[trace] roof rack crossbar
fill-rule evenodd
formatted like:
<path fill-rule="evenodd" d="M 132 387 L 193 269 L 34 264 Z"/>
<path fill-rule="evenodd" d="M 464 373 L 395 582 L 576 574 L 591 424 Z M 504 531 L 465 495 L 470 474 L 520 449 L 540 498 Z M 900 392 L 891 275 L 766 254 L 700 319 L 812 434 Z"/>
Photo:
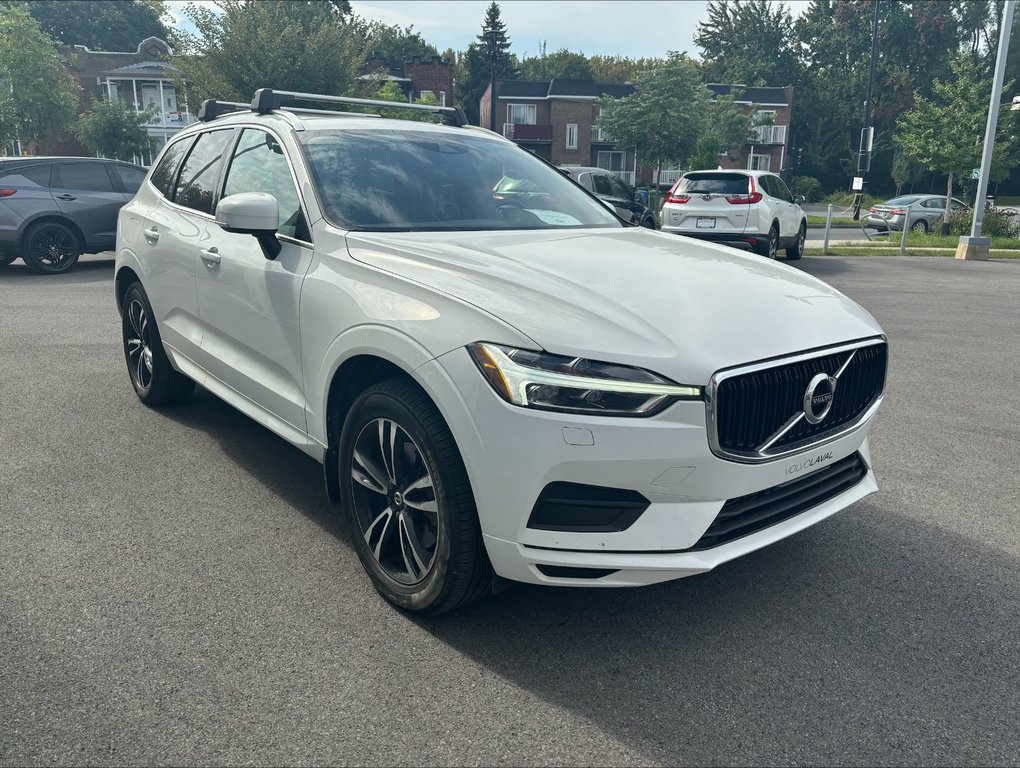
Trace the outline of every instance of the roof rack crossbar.
<path fill-rule="evenodd" d="M 237 102 L 227 102 L 214 99 L 209 99 L 202 102 L 197 117 L 200 122 L 209 122 L 225 114 L 246 110 L 250 109 L 250 105 Z"/>
<path fill-rule="evenodd" d="M 468 124 L 466 116 L 461 107 L 445 107 L 441 106 L 335 96 L 286 91 L 278 91 L 268 88 L 256 90 L 250 106 L 251 111 L 263 114 L 286 107 L 291 102 L 300 101 L 393 109 L 407 109 L 423 112 L 429 112 L 440 116 L 444 124 L 460 127 Z M 336 110 L 344 113 L 352 110 Z"/>

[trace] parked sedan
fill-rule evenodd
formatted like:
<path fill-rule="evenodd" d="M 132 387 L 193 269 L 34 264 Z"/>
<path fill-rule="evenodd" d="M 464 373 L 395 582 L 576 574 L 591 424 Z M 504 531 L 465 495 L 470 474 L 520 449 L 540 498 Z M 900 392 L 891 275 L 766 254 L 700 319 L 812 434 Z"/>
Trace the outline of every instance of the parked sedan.
<path fill-rule="evenodd" d="M 652 229 L 656 229 L 656 219 L 654 213 L 641 200 L 634 190 L 622 179 L 610 171 L 595 167 L 569 166 L 560 166 L 561 170 L 569 177 L 603 200 L 611 204 L 616 213 L 625 221 Z"/>
<path fill-rule="evenodd" d="M 946 202 L 946 197 L 937 195 L 906 195 L 889 200 L 882 204 L 871 207 L 863 222 L 867 227 L 886 231 L 891 230 L 902 231 L 907 212 L 909 210 L 910 231 L 928 233 L 943 220 Z M 969 210 L 968 205 L 953 197 L 950 203 L 951 211 Z"/>
<path fill-rule="evenodd" d="M 64 272 L 72 268 L 82 253 L 96 253 L 114 248 L 117 216 L 121 207 L 134 196 L 146 174 L 145 168 L 120 161 L 78 157 L 0 157 L 0 266 L 11 263 L 20 256 L 37 271 L 50 274 Z"/>

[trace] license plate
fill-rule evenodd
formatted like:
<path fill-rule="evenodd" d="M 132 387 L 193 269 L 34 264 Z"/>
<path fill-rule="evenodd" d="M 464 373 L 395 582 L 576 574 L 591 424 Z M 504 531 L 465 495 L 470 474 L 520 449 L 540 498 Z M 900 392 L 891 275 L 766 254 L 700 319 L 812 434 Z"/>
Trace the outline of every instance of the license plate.
<path fill-rule="evenodd" d="M 712 218 L 698 218 L 696 222 L 696 228 L 715 228 L 716 219 Z"/>

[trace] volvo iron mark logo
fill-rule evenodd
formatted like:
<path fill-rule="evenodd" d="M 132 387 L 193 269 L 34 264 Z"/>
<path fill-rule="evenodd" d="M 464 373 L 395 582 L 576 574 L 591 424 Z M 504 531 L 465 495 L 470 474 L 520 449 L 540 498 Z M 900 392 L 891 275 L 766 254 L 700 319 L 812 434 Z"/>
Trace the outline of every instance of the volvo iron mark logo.
<path fill-rule="evenodd" d="M 803 404 L 803 410 L 806 420 L 811 424 L 817 424 L 823 421 L 831 410 L 837 383 L 837 379 L 825 373 L 819 373 L 812 378 L 808 385 L 804 395 Z"/>

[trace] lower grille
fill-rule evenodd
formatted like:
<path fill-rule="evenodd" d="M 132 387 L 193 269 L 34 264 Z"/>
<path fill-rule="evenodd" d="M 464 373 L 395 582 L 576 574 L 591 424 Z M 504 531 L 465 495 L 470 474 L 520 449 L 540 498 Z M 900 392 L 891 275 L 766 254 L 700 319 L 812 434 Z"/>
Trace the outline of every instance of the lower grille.
<path fill-rule="evenodd" d="M 800 514 L 848 490 L 863 480 L 868 471 L 860 454 L 856 453 L 825 468 L 808 475 L 759 492 L 727 501 L 709 528 L 689 551 L 710 549 L 758 531 Z"/>

